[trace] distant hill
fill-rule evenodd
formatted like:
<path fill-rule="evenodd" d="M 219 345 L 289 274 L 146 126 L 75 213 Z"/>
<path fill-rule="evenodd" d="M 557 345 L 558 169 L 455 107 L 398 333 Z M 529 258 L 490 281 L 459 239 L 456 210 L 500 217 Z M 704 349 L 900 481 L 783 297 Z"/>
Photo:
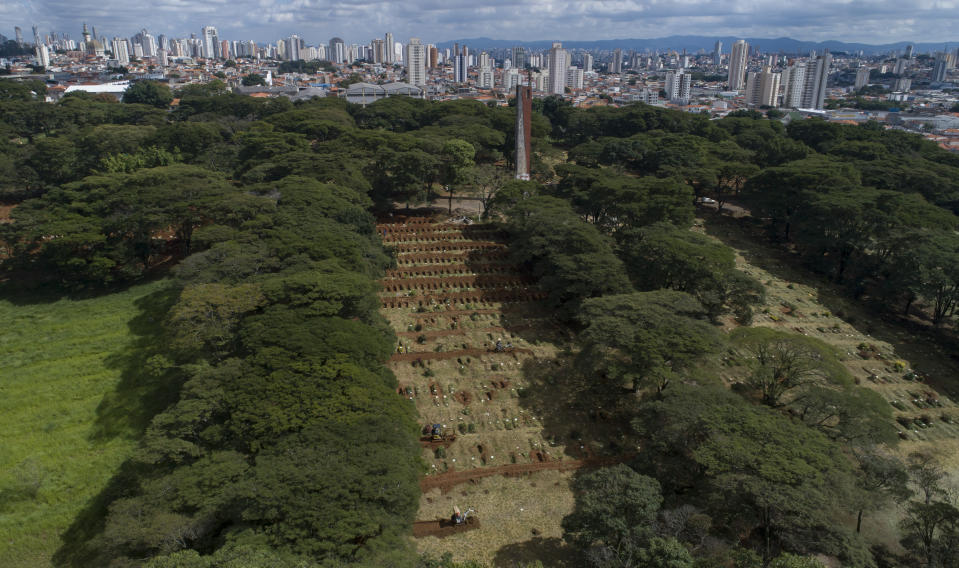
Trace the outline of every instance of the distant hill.
<path fill-rule="evenodd" d="M 959 40 L 947 43 L 932 43 L 900 42 L 877 45 L 861 43 L 850 43 L 832 40 L 820 42 L 805 41 L 788 38 L 740 38 L 732 36 L 719 37 L 707 36 L 670 36 L 665 38 L 596 40 L 588 41 L 562 41 L 564 47 L 571 49 L 610 50 L 617 48 L 640 51 L 669 50 L 686 50 L 692 54 L 700 50 L 712 51 L 716 41 L 723 41 L 723 52 L 729 52 L 731 46 L 737 39 L 745 39 L 752 46 L 758 46 L 763 52 L 793 54 L 805 54 L 813 50 L 821 53 L 826 49 L 835 52 L 857 52 L 861 50 L 867 54 L 877 54 L 900 51 L 910 44 L 914 45 L 915 53 L 934 52 L 948 45 L 954 48 L 959 44 Z M 447 41 L 436 44 L 441 48 L 452 47 L 454 43 L 468 46 L 472 49 L 493 49 L 520 46 L 536 50 L 551 48 L 552 40 L 532 41 L 501 40 L 488 38 L 473 38 Z"/>

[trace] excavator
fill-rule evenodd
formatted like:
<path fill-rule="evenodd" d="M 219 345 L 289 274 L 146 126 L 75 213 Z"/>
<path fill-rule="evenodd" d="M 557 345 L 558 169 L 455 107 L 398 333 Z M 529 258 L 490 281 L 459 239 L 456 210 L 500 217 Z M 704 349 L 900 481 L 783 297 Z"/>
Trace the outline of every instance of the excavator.
<path fill-rule="evenodd" d="M 451 434 L 445 430 L 442 424 L 434 423 L 424 428 L 424 433 L 428 434 L 420 438 L 421 445 L 428 447 L 448 447 L 456 438 L 455 434 Z"/>

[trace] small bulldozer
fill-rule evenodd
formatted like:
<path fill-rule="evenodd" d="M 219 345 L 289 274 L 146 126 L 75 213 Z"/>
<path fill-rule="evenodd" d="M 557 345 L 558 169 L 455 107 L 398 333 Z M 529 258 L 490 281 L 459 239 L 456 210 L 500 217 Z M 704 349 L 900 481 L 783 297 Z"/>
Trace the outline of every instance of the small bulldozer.
<path fill-rule="evenodd" d="M 447 432 L 444 428 L 442 424 L 434 423 L 424 428 L 425 435 L 419 439 L 424 446 L 433 447 L 447 447 L 456 439 L 455 435 Z"/>
<path fill-rule="evenodd" d="M 473 524 L 475 521 L 475 511 L 472 507 L 468 508 L 465 512 L 461 512 L 458 506 L 454 505 L 453 509 L 453 513 L 451 516 L 451 521 L 454 526 L 464 526 L 468 524 Z"/>

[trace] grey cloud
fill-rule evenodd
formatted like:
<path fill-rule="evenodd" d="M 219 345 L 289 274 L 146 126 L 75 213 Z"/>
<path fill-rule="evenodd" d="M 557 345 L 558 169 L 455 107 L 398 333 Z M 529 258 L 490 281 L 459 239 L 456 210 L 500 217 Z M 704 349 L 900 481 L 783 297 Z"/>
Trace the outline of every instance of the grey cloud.
<path fill-rule="evenodd" d="M 908 2 L 889 0 L 817 0 L 785 3 L 779 0 L 587 0 L 583 1 L 531 0 L 518 4 L 513 0 L 489 0 L 479 4 L 472 0 L 428 0 L 400 3 L 388 0 L 370 0 L 361 3 L 330 0 L 155 0 L 149 3 L 132 3 L 126 0 L 0 0 L 0 32 L 11 37 L 17 24 L 26 31 L 35 23 L 44 31 L 65 31 L 76 39 L 84 21 L 97 27 L 103 34 L 128 36 L 143 28 L 170 36 L 186 36 L 206 25 L 217 26 L 223 38 L 272 41 L 296 32 L 311 43 L 325 42 L 334 35 L 359 44 L 390 30 L 399 42 L 413 36 L 429 41 L 482 36 L 506 39 L 559 39 L 578 40 L 689 35 L 787 36 L 805 40 L 833 39 L 877 43 L 908 40 L 947 41 L 959 39 L 959 1 L 951 0 L 915 0 Z"/>

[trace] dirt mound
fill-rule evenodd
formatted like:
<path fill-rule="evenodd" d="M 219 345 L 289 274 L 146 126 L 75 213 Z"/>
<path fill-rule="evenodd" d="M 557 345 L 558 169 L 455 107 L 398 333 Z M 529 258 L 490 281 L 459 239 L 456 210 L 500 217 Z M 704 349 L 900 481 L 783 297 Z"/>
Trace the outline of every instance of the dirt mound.
<path fill-rule="evenodd" d="M 479 528 L 481 523 L 477 517 L 469 517 L 463 525 L 457 525 L 449 519 L 439 519 L 432 521 L 416 521 L 413 525 L 413 537 L 418 538 L 429 536 L 440 538 L 448 537 L 455 534 Z"/>

